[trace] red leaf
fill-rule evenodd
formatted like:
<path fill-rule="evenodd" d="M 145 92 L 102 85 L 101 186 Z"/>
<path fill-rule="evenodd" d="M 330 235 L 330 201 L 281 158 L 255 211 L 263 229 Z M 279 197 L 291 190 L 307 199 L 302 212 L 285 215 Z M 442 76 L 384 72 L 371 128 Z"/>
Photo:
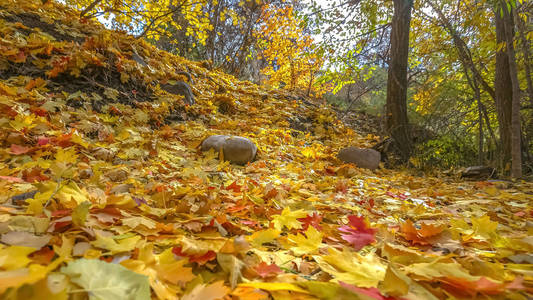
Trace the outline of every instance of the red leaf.
<path fill-rule="evenodd" d="M 261 278 L 272 277 L 284 272 L 275 264 L 271 264 L 269 265 L 264 262 L 261 262 L 260 264 L 255 267 L 255 270 Z"/>
<path fill-rule="evenodd" d="M 235 180 L 234 182 L 230 184 L 230 185 L 226 187 L 226 190 L 232 190 L 233 192 L 237 192 L 237 193 L 241 192 L 241 190 L 242 186 L 238 185 L 237 184 Z"/>
<path fill-rule="evenodd" d="M 54 138 L 53 143 L 63 148 L 69 147 L 74 144 L 71 141 L 74 131 L 73 131 L 68 134 L 64 134 Z"/>
<path fill-rule="evenodd" d="M 338 230 L 346 234 L 341 234 L 341 238 L 354 246 L 355 250 L 358 251 L 365 246 L 370 244 L 376 241 L 374 237 L 377 230 L 376 228 L 370 228 L 364 218 L 352 215 L 348 217 L 350 224 L 339 227 Z"/>
<path fill-rule="evenodd" d="M 49 264 L 52 260 L 55 255 L 55 252 L 47 246 L 46 246 L 31 254 L 30 257 L 34 262 L 41 264 Z"/>
<path fill-rule="evenodd" d="M 43 146 L 49 143 L 50 143 L 50 138 L 42 136 L 38 137 L 38 138 L 37 142 L 39 146 Z"/>
<path fill-rule="evenodd" d="M 19 155 L 24 154 L 30 151 L 32 149 L 30 148 L 14 144 L 11 144 L 10 150 L 9 152 L 10 154 Z"/>
<path fill-rule="evenodd" d="M 202 255 L 192 255 L 182 252 L 182 247 L 173 247 L 172 251 L 175 255 L 189 258 L 190 263 L 191 262 L 195 262 L 201 265 L 202 265 L 216 258 L 216 254 L 214 251 L 210 250 L 204 254 Z"/>
<path fill-rule="evenodd" d="M 320 231 L 323 228 L 320 226 L 320 222 L 321 222 L 323 217 L 315 212 L 314 211 L 312 215 L 308 215 L 307 217 L 298 219 L 298 221 L 302 222 L 303 224 L 303 231 L 305 231 L 307 230 L 309 226 L 313 226 L 316 229 Z"/>

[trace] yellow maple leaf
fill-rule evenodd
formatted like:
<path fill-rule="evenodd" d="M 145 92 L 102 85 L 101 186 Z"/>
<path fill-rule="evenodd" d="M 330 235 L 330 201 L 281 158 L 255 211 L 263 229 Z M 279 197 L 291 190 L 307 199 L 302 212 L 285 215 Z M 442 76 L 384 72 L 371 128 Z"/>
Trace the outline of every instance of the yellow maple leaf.
<path fill-rule="evenodd" d="M 410 274 L 414 274 L 420 277 L 430 280 L 437 278 L 451 277 L 458 279 L 463 279 L 469 281 L 476 281 L 480 279 L 480 276 L 476 276 L 470 275 L 466 269 L 461 265 L 456 263 L 429 262 L 431 263 L 419 263 L 410 265 L 404 268 L 404 272 Z"/>
<path fill-rule="evenodd" d="M 398 297 L 406 295 L 409 291 L 409 287 L 412 280 L 404 274 L 397 270 L 393 265 L 389 264 L 383 281 L 379 283 L 379 288 L 381 292 L 387 295 Z"/>
<path fill-rule="evenodd" d="M 113 254 L 123 252 L 127 252 L 132 250 L 136 247 L 137 243 L 142 237 L 136 235 L 128 238 L 120 239 L 116 240 L 111 237 L 106 237 L 96 234 L 96 240 L 91 242 L 93 246 L 107 250 L 108 250 Z"/>
<path fill-rule="evenodd" d="M 316 253 L 322 242 L 322 237 L 323 237 L 322 233 L 318 232 L 313 226 L 309 226 L 304 237 L 302 234 L 292 235 L 288 235 L 288 240 L 296 245 L 296 246 L 290 248 L 294 254 L 298 256 L 306 254 L 310 255 Z"/>
<path fill-rule="evenodd" d="M 66 150 L 62 148 L 59 148 L 55 156 L 56 161 L 60 162 L 71 163 L 76 163 L 78 156 L 76 152 L 75 148 L 72 147 Z"/>
<path fill-rule="evenodd" d="M 86 201 L 89 202 L 88 193 L 84 190 L 80 189 L 78 185 L 75 182 L 71 181 L 68 184 L 64 185 L 60 188 L 55 196 L 62 204 L 69 208 L 74 208 L 82 203 Z"/>
<path fill-rule="evenodd" d="M 167 281 L 176 285 L 180 283 L 184 284 L 192 280 L 197 277 L 192 272 L 192 268 L 183 266 L 188 263 L 188 259 L 183 259 L 178 261 L 174 260 L 174 262 L 166 264 L 159 264 L 155 266 L 155 270 L 157 271 L 157 275 L 161 278 Z"/>
<path fill-rule="evenodd" d="M 284 226 L 290 229 L 299 229 L 302 227 L 301 222 L 297 220 L 297 219 L 306 217 L 308 213 L 306 211 L 302 210 L 291 211 L 289 207 L 285 207 L 281 214 L 282 215 L 277 215 L 273 216 L 272 224 L 274 224 L 274 228 L 281 231 Z"/>
<path fill-rule="evenodd" d="M 272 228 L 264 230 L 254 232 L 253 234 L 247 237 L 247 239 L 253 247 L 259 248 L 262 247 L 262 244 L 271 242 L 277 238 L 280 235 L 281 231 L 276 229 L 270 229 Z"/>
<path fill-rule="evenodd" d="M 315 255 L 313 257 L 323 271 L 327 272 L 334 277 L 333 281 L 338 282 L 342 281 L 349 284 L 353 284 L 359 287 L 377 287 L 378 283 L 384 278 L 386 271 L 386 266 L 381 262 L 379 257 L 373 253 L 370 253 L 364 256 L 344 248 L 342 252 L 333 248 L 329 248 L 329 254 L 324 256 Z"/>
<path fill-rule="evenodd" d="M 27 256 L 31 253 L 35 252 L 36 250 L 35 248 L 22 246 L 10 246 L 8 247 L 4 247 L 0 248 L 0 267 L 5 270 L 11 270 L 23 268 L 32 261 Z"/>
<path fill-rule="evenodd" d="M 472 224 L 473 233 L 465 238 L 465 240 L 473 239 L 482 240 L 489 240 L 497 236 L 496 229 L 499 223 L 491 221 L 489 216 L 486 215 L 479 218 L 471 218 Z"/>

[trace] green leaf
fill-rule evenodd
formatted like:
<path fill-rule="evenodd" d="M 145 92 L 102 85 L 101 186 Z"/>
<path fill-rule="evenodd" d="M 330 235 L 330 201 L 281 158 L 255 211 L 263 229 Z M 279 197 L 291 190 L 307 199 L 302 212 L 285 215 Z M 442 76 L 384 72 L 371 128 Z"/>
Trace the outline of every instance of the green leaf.
<path fill-rule="evenodd" d="M 71 281 L 82 287 L 89 295 L 89 299 L 94 300 L 113 300 L 117 299 L 130 300 L 150 300 L 150 291 L 148 277 L 129 270 L 121 265 L 109 263 L 100 260 L 80 259 L 71 262 L 66 266 L 61 268 L 61 272 L 69 276 Z"/>

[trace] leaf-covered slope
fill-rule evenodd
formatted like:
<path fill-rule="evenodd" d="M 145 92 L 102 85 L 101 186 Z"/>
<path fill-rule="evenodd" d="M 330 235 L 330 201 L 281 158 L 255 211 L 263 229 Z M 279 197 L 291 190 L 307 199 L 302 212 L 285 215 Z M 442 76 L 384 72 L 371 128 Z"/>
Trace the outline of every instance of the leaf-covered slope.
<path fill-rule="evenodd" d="M 500 182 L 457 182 L 452 179 L 420 178 L 405 172 L 383 169 L 373 172 L 341 164 L 333 156 L 339 148 L 350 145 L 364 147 L 375 143 L 374 136 L 362 137 L 335 119 L 333 111 L 281 90 L 270 90 L 210 69 L 208 63 L 194 63 L 159 50 L 124 33 L 110 31 L 53 2 L 0 0 L 0 120 L 2 149 L 0 167 L 0 293 L 12 298 L 61 299 L 85 291 L 104 299 L 140 299 L 143 293 L 131 293 L 128 287 L 150 285 L 152 296 L 161 299 L 217 299 L 225 296 L 240 299 L 284 298 L 367 299 L 401 298 L 422 299 L 471 296 L 522 299 L 532 295 L 532 184 Z M 260 152 L 257 161 L 243 167 L 222 163 L 214 153 L 200 154 L 197 145 L 211 134 L 230 134 L 248 137 L 256 143 Z M 192 74 L 196 105 L 185 106 L 180 96 L 167 94 L 158 85 L 182 79 L 181 70 Z M 91 280 L 91 276 L 102 276 L 92 258 L 124 266 L 107 268 L 113 285 L 101 280 Z"/>

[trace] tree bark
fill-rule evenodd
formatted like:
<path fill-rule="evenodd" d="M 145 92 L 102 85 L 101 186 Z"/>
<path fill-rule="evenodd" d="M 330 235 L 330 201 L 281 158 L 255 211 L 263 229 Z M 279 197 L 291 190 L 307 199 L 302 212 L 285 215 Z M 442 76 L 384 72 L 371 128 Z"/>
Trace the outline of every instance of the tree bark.
<path fill-rule="evenodd" d="M 524 59 L 524 68 L 527 86 L 527 91 L 529 98 L 530 104 L 533 105 L 533 81 L 531 75 L 531 57 L 530 44 L 526 34 L 528 30 L 522 20 L 519 16 L 517 12 L 518 8 L 513 10 L 513 16 L 517 26 L 518 35 L 520 39 L 521 49 Z"/>
<path fill-rule="evenodd" d="M 403 161 L 407 161 L 411 155 L 412 149 L 412 144 L 409 132 L 407 112 L 407 74 L 408 68 L 409 36 L 411 15 L 411 11 L 413 4 L 413 0 L 394 0 L 394 12 L 391 29 L 391 37 L 390 56 L 388 72 L 387 87 L 386 114 L 386 130 L 400 150 Z"/>
<path fill-rule="evenodd" d="M 513 23 L 512 13 L 507 8 L 505 1 L 501 1 L 504 20 L 504 24 L 506 39 L 507 56 L 509 63 L 509 72 L 511 80 L 513 93 L 512 98 L 511 121 L 511 157 L 512 161 L 511 168 L 511 177 L 518 178 L 522 177 L 522 166 L 521 143 L 520 107 L 520 89 L 513 39 L 514 36 L 513 31 L 514 24 Z"/>
<path fill-rule="evenodd" d="M 502 169 L 505 170 L 510 167 L 511 157 L 511 117 L 513 92 L 509 69 L 509 61 L 506 50 L 497 48 L 500 49 L 496 52 L 495 73 L 494 83 L 495 91 L 495 101 L 498 117 L 499 131 L 501 144 L 500 155 Z M 496 41 L 498 45 L 506 42 L 506 36 L 504 22 L 499 10 L 495 9 L 495 19 Z"/>
<path fill-rule="evenodd" d="M 479 88 L 478 88 L 476 83 L 475 90 L 475 97 L 477 101 L 478 109 L 478 159 L 478 163 L 479 165 L 483 165 L 484 160 L 483 151 L 483 142 L 484 138 L 483 131 L 483 123 L 482 110 L 482 106 Z"/>

